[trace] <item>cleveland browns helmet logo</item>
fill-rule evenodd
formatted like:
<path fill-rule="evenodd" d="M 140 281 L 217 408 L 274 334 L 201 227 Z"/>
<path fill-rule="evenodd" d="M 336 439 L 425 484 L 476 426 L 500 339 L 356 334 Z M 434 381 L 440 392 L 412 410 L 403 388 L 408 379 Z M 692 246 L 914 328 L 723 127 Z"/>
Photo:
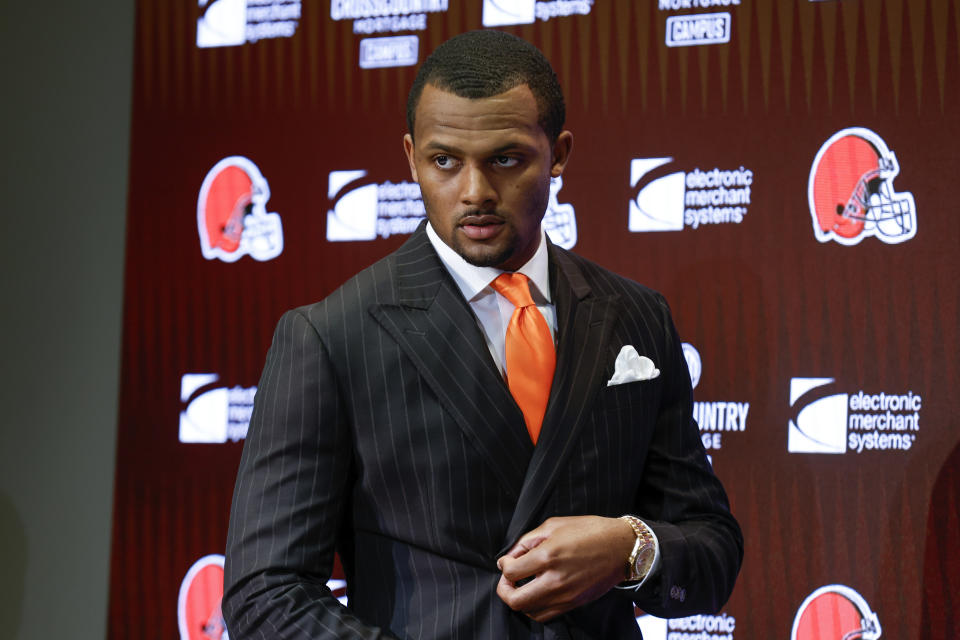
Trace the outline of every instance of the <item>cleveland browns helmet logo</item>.
<path fill-rule="evenodd" d="M 791 640 L 878 640 L 881 636 L 881 628 L 876 613 L 872 612 L 863 597 L 851 588 L 843 585 L 834 584 L 818 588 L 805 599 L 798 610 L 792 627 Z"/>
<path fill-rule="evenodd" d="M 191 566 L 181 584 L 177 605 L 179 631 L 181 640 L 228 640 L 228 635 L 221 609 L 224 580 L 224 555 L 212 554 L 200 559 Z"/>
<path fill-rule="evenodd" d="M 244 255 L 249 255 L 259 261 L 266 261 L 280 255 L 284 246 L 280 216 L 276 213 L 267 213 L 265 205 L 270 196 L 269 186 L 256 165 L 247 158 L 240 156 L 231 156 L 219 161 L 207 174 L 202 184 L 197 205 L 197 222 L 203 256 L 209 260 L 218 259 L 227 262 L 234 262 Z"/>
<path fill-rule="evenodd" d="M 908 192 L 896 193 L 892 182 L 901 170 L 895 155 L 878 135 L 869 129 L 855 127 L 841 130 L 829 138 L 818 151 L 812 166 L 808 183 L 808 199 L 815 235 L 820 242 L 835 241 L 844 245 L 857 245 L 864 237 L 873 236 L 885 243 L 896 244 L 913 238 L 917 231 L 916 210 L 913 195 Z"/>

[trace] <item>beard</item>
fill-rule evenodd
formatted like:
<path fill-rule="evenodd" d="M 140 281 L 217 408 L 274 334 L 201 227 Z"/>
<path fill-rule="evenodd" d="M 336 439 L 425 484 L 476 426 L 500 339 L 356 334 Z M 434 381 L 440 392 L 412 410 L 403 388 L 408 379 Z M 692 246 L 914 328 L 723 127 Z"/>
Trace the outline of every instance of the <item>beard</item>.
<path fill-rule="evenodd" d="M 505 214 L 498 210 L 472 210 L 459 215 L 451 227 L 449 234 L 441 235 L 441 239 L 462 258 L 469 264 L 478 267 L 492 267 L 504 270 L 516 270 L 532 257 L 540 243 L 540 226 L 547 207 L 549 192 L 549 180 L 534 199 L 523 204 L 522 210 L 526 215 L 514 216 Z M 488 241 L 472 240 L 457 232 L 463 220 L 470 216 L 494 216 L 504 225 L 499 233 Z M 444 219 L 444 214 L 432 214 L 435 210 L 427 193 L 421 193 L 428 218 L 439 235 Z M 532 211 L 538 211 L 539 215 L 533 221 L 528 214 Z M 503 265 L 520 260 L 519 264 Z"/>
<path fill-rule="evenodd" d="M 509 233 L 506 243 L 500 246 L 480 246 L 472 245 L 468 247 L 459 234 L 453 234 L 451 248 L 467 262 L 473 266 L 482 267 L 496 267 L 507 261 L 516 253 L 519 243 L 519 235 L 511 228 L 505 229 L 500 234 Z M 505 225 L 510 226 L 506 221 Z"/>

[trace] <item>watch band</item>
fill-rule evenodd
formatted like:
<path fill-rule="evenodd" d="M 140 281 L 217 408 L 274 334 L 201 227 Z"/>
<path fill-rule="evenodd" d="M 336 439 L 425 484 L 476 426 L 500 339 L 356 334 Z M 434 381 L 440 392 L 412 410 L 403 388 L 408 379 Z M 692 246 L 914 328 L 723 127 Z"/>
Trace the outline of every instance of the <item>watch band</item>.
<path fill-rule="evenodd" d="M 636 536 L 635 544 L 627 560 L 626 573 L 626 581 L 639 581 L 644 579 L 651 569 L 655 556 L 655 546 L 654 537 L 648 526 L 637 517 L 629 515 L 619 517 L 630 525 Z"/>

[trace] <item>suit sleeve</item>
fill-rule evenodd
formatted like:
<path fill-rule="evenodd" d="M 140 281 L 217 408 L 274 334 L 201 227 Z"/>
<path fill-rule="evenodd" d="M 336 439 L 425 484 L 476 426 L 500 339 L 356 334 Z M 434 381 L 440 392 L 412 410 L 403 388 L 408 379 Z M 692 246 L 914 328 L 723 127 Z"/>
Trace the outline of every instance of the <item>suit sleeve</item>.
<path fill-rule="evenodd" d="M 241 460 L 233 497 L 226 551 L 224 595 L 222 609 L 230 635 L 236 639 L 332 638 L 371 639 L 388 637 L 378 629 L 367 626 L 333 596 L 326 584 L 331 574 L 338 533 L 343 525 L 350 488 L 351 442 L 345 411 L 327 351 L 312 324 L 297 310 L 286 313 L 277 327 L 259 385 L 250 425 Z"/>
<path fill-rule="evenodd" d="M 663 393 L 637 499 L 637 513 L 656 533 L 660 546 L 661 558 L 660 569 L 636 592 L 635 601 L 644 611 L 660 617 L 674 617 L 717 612 L 730 596 L 743 557 L 743 538 L 738 524 L 731 514 L 726 493 L 706 458 L 698 427 L 692 416 L 692 393 L 689 375 L 678 337 L 665 301 L 659 297 L 665 330 Z"/>

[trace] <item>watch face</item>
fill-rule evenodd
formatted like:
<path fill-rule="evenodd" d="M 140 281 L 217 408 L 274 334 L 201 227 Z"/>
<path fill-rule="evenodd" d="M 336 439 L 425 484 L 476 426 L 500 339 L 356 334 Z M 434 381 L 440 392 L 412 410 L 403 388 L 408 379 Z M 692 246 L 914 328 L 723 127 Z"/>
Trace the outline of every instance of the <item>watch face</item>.
<path fill-rule="evenodd" d="M 652 544 L 648 542 L 638 553 L 634 563 L 633 572 L 635 579 L 642 579 L 649 571 L 652 565 L 655 555 L 655 551 Z"/>

